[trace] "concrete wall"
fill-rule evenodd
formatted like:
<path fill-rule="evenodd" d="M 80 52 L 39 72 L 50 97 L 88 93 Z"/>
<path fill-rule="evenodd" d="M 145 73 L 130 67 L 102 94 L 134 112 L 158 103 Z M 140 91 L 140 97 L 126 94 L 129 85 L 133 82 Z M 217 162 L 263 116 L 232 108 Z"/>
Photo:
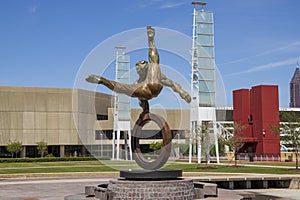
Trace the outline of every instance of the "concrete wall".
<path fill-rule="evenodd" d="M 163 117 L 167 122 L 168 123 L 171 130 L 189 130 L 190 120 L 190 114 L 189 110 L 180 110 L 174 109 L 170 110 L 166 110 L 150 109 L 151 112 L 159 115 Z M 102 121 L 98 121 L 98 124 L 97 129 L 102 130 L 112 130 L 113 126 L 113 110 L 111 107 L 108 111 L 108 120 Z M 133 108 L 131 110 L 131 128 L 133 129 L 135 123 L 138 118 L 142 110 L 143 109 Z M 149 126 L 145 126 L 144 129 L 147 130 L 156 129 L 156 126 L 152 123 L 150 123 Z"/>
<path fill-rule="evenodd" d="M 95 144 L 99 143 L 95 139 L 95 130 L 113 130 L 113 99 L 111 95 L 76 89 L 52 88 L 20 87 L 12 87 L 2 86 L 0 89 L 0 146 L 6 146 L 10 140 L 14 140 L 21 141 L 24 146 L 34 145 L 38 142 L 44 140 L 49 145 L 68 145 Z M 189 110 L 175 110 L 151 109 L 151 112 L 158 114 L 166 120 L 172 130 L 189 130 L 189 119 L 190 117 Z M 133 127 L 141 112 L 140 108 L 131 109 L 131 127 Z M 96 121 L 96 114 L 108 115 L 108 120 Z M 155 129 L 156 127 L 152 122 L 145 129 Z"/>
<path fill-rule="evenodd" d="M 44 88 L 22 87 L 0 87 L 0 146 L 5 146 L 11 140 L 16 140 L 21 141 L 23 145 L 36 145 L 36 142 L 44 140 L 50 145 L 73 145 L 80 144 L 76 127 L 77 126 L 82 130 L 89 130 L 95 127 L 89 127 L 91 123 L 83 123 L 86 121 L 81 119 L 82 123 L 76 119 L 87 117 L 89 122 L 93 119 L 93 125 L 95 124 L 96 112 L 100 114 L 107 115 L 108 107 L 111 107 L 111 96 L 109 95 L 80 90 L 57 88 Z M 95 101 L 101 101 L 102 102 L 95 105 Z M 94 102 L 93 104 L 88 103 L 90 102 Z"/>

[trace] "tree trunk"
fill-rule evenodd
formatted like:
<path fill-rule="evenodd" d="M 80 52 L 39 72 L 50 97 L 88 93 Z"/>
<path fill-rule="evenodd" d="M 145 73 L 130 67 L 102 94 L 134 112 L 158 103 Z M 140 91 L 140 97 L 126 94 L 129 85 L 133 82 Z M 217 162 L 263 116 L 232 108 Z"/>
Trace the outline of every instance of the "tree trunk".
<path fill-rule="evenodd" d="M 299 167 L 298 160 L 298 149 L 296 152 L 296 169 L 297 171 Z"/>
<path fill-rule="evenodd" d="M 234 153 L 235 161 L 235 167 L 237 167 L 237 153 Z"/>

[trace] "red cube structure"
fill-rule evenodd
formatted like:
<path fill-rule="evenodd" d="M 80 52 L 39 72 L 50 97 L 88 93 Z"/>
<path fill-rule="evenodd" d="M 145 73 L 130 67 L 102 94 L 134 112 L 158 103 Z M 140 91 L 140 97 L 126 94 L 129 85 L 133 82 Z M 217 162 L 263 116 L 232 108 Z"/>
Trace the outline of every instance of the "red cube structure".
<path fill-rule="evenodd" d="M 238 151 L 241 153 L 247 152 L 248 153 L 252 153 L 264 155 L 272 155 L 277 156 L 280 152 L 280 134 L 272 132 L 270 128 L 271 126 L 275 126 L 279 127 L 279 109 L 278 90 L 278 86 L 272 85 L 258 85 L 260 86 L 255 86 L 250 89 L 241 89 L 233 91 L 233 119 L 235 123 L 239 123 L 247 127 L 243 130 L 242 137 L 245 143 L 243 147 Z"/>

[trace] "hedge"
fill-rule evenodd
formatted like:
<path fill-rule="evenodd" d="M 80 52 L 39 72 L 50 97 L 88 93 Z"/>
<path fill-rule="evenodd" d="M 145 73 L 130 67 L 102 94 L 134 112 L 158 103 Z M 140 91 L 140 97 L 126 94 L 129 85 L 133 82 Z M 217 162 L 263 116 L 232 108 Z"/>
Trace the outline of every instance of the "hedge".
<path fill-rule="evenodd" d="M 52 157 L 34 158 L 0 158 L 0 163 L 7 163 L 24 162 L 52 162 L 69 161 L 87 161 L 104 160 L 110 160 L 110 157 L 106 156 L 98 157 L 94 157 L 91 156 L 87 157 Z"/>

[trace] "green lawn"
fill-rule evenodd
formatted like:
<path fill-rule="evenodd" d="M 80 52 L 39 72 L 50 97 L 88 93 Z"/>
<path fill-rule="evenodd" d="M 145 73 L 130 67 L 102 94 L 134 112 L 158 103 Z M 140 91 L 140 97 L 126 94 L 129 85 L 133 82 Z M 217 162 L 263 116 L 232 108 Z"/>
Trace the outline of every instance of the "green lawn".
<path fill-rule="evenodd" d="M 168 168 L 177 169 L 181 169 L 185 172 L 209 172 L 207 173 L 213 172 L 211 173 L 216 172 L 221 173 L 219 172 L 228 173 L 245 173 L 266 174 L 300 174 L 300 170 L 299 172 L 294 171 L 294 170 L 278 168 L 272 168 L 262 167 L 264 166 L 258 167 L 244 166 L 240 164 L 239 164 L 237 168 L 232 166 L 233 165 L 217 165 L 211 164 L 207 165 L 212 169 L 206 169 L 206 164 L 174 164 L 176 165 L 172 165 L 165 167 Z"/>
<path fill-rule="evenodd" d="M 263 162 L 257 161 L 259 162 L 238 162 L 238 164 L 244 165 L 242 164 L 253 165 L 260 165 L 264 166 L 262 165 L 276 166 L 280 166 L 295 167 L 295 163 L 293 162 Z M 233 161 L 229 163 L 228 161 L 228 164 L 234 164 L 234 161 Z"/>
<path fill-rule="evenodd" d="M 52 173 L 75 172 L 98 172 L 117 171 L 120 169 L 133 169 L 137 168 L 136 164 L 132 161 L 105 161 L 104 164 L 98 161 L 74 161 L 70 162 L 43 162 L 21 163 L 0 163 L 0 174 L 8 174 L 31 173 Z M 293 170 L 278 168 L 268 168 L 263 166 L 264 162 L 260 167 L 242 166 L 242 163 L 240 163 L 238 168 L 230 167 L 228 165 L 217 165 L 211 164 L 207 166 L 211 167 L 209 169 L 205 168 L 206 164 L 190 164 L 179 162 L 173 162 L 169 165 L 166 165 L 165 169 L 181 169 L 185 172 L 204 172 L 211 173 L 215 172 L 230 173 L 245 173 L 268 174 L 300 174 L 300 173 Z M 256 166 L 260 163 L 255 163 Z"/>
<path fill-rule="evenodd" d="M 261 161 L 249 162 L 241 161 L 237 161 L 238 165 L 246 165 L 244 164 L 251 165 L 260 165 L 264 166 L 262 165 L 277 166 L 282 166 L 295 167 L 295 162 L 275 162 Z M 226 161 L 224 162 L 224 161 L 222 162 L 223 164 L 234 165 L 234 161 Z M 185 160 L 178 160 L 175 162 L 182 163 L 186 163 L 189 161 Z M 192 163 L 197 163 L 197 160 L 193 160 Z"/>
<path fill-rule="evenodd" d="M 70 172 L 90 172 L 113 171 L 113 169 L 104 165 L 97 161 L 74 161 L 72 162 L 43 162 L 21 163 L 1 163 L 0 166 L 0 174 L 7 174 L 28 173 L 49 173 Z"/>

